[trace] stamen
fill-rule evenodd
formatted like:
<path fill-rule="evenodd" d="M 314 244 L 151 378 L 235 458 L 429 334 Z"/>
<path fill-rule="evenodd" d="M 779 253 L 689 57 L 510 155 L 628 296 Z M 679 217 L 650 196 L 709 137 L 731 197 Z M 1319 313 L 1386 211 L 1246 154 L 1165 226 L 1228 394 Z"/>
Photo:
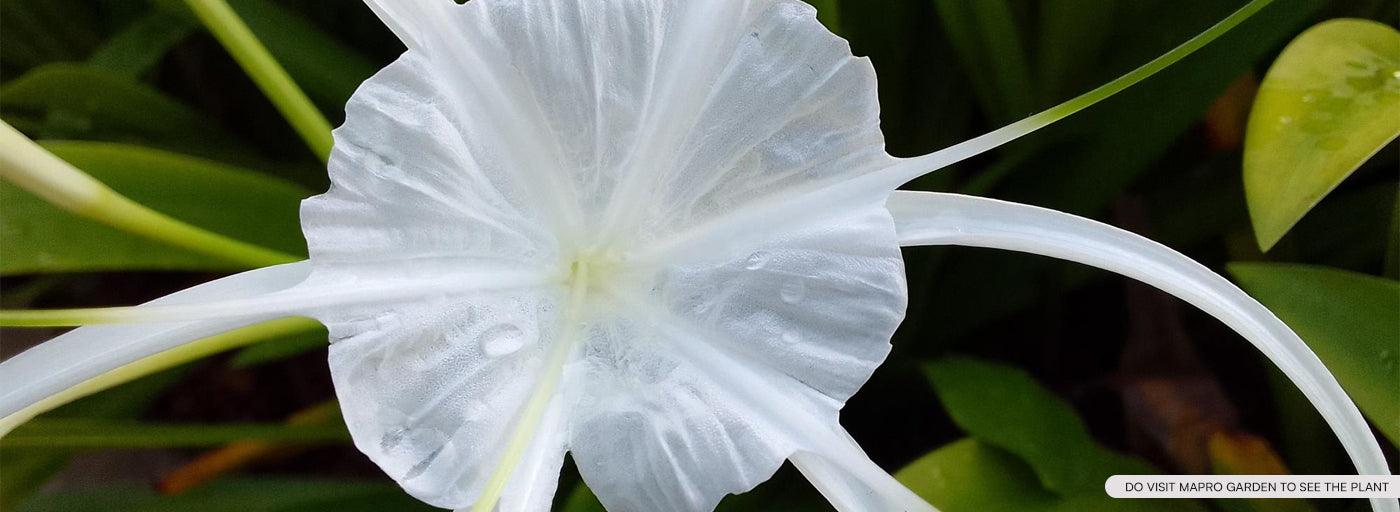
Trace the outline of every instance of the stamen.
<path fill-rule="evenodd" d="M 1229 281 L 1180 253 L 1143 237 L 1095 221 L 1039 207 L 956 194 L 896 191 L 888 203 L 902 246 L 955 245 L 1010 250 L 1055 257 L 1108 270 L 1142 281 L 1187 301 L 1231 327 L 1265 354 L 1297 385 L 1329 423 L 1361 474 L 1390 474 L 1385 458 L 1370 426 L 1327 368 L 1287 325 Z M 1371 501 L 1376 511 L 1400 511 L 1400 504 L 1394 499 L 1376 499 Z"/>
<path fill-rule="evenodd" d="M 299 286 L 283 291 L 242 299 L 185 304 L 132 306 L 128 307 L 0 311 L 0 326 L 17 327 L 50 327 L 121 323 L 150 323 L 243 318 L 262 316 L 310 316 L 329 307 L 355 304 L 386 303 L 418 299 L 434 295 L 452 295 L 489 290 L 524 288 L 548 284 L 552 280 L 544 273 L 502 270 L 465 273 L 460 275 L 420 280 L 387 282 L 379 284 L 329 287 Z"/>
<path fill-rule="evenodd" d="M 881 181 L 897 186 L 929 173 L 978 155 L 1029 134 L 1096 104 L 1142 81 L 1200 49 L 1246 20 L 1268 5 L 1273 0 L 1253 0 L 1208 29 L 1162 55 L 1112 81 L 1032 116 L 990 132 L 927 155 L 903 160 L 900 164 L 872 174 Z"/>

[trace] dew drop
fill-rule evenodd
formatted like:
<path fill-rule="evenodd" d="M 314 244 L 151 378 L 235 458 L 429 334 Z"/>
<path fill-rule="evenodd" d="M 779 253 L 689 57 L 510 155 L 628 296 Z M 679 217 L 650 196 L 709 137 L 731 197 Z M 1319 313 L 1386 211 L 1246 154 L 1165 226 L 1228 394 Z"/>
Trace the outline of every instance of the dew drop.
<path fill-rule="evenodd" d="M 521 349 L 525 342 L 525 336 L 521 328 L 513 324 L 499 324 L 488 329 L 479 335 L 482 351 L 489 357 L 495 358 L 511 354 Z"/>
<path fill-rule="evenodd" d="M 799 343 L 802 339 L 801 334 L 793 330 L 788 330 L 781 333 L 780 339 L 784 344 L 791 345 Z"/>
<path fill-rule="evenodd" d="M 780 290 L 780 296 L 782 300 L 790 304 L 799 302 L 806 296 L 807 290 L 806 284 L 801 279 L 792 279 L 783 284 Z"/>
<path fill-rule="evenodd" d="M 1286 125 L 1291 124 L 1293 120 L 1293 118 L 1289 116 L 1282 116 L 1279 118 L 1279 122 Z"/>
<path fill-rule="evenodd" d="M 763 251 L 759 251 L 750 255 L 746 261 L 745 268 L 749 270 L 756 270 L 765 266 L 771 257 L 770 253 Z"/>

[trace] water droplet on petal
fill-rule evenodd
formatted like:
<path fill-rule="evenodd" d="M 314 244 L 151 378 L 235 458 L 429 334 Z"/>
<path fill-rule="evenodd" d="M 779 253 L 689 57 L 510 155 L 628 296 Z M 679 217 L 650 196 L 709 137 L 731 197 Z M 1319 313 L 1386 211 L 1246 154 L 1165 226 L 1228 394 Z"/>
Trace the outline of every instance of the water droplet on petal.
<path fill-rule="evenodd" d="M 780 296 L 782 300 L 790 304 L 798 302 L 805 298 L 807 290 L 806 284 L 800 279 L 793 279 L 784 283 L 780 289 Z"/>
<path fill-rule="evenodd" d="M 792 345 L 797 343 L 801 341 L 801 334 L 793 330 L 787 330 L 781 334 L 780 339 L 784 344 Z"/>
<path fill-rule="evenodd" d="M 521 349 L 525 342 L 525 335 L 521 328 L 513 324 L 499 324 L 488 329 L 479 335 L 482 351 L 489 357 L 502 357 L 513 353 Z"/>
<path fill-rule="evenodd" d="M 745 268 L 749 270 L 756 270 L 765 266 L 771 257 L 770 253 L 763 251 L 758 251 L 750 255 L 746 261 Z"/>

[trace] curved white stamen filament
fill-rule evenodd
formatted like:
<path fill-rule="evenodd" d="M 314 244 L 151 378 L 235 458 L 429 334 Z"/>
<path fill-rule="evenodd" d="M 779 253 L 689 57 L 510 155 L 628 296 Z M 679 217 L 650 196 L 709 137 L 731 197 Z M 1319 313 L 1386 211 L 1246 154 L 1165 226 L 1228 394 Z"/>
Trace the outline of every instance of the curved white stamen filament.
<path fill-rule="evenodd" d="M 186 343 L 262 321 L 258 316 L 241 318 L 194 322 L 180 322 L 138 326 L 98 326 L 76 329 L 0 362 L 0 417 L 9 417 L 30 406 L 112 370 L 180 346 Z M 310 272 L 310 263 L 302 262 L 249 271 L 198 286 L 153 301 L 146 307 L 162 307 L 213 299 L 254 297 L 284 290 L 304 280 Z"/>
<path fill-rule="evenodd" d="M 855 441 L 843 429 L 830 435 L 824 451 L 799 451 L 790 457 L 791 462 L 839 512 L 881 512 L 889 510 L 924 511 L 936 510 L 872 462 Z M 874 494 L 868 490 L 878 490 Z"/>
<path fill-rule="evenodd" d="M 1043 208 L 957 194 L 898 191 L 888 201 L 902 245 L 956 245 L 1003 249 L 1055 257 L 1113 271 L 1139 280 L 1173 294 L 1211 314 L 1245 337 L 1270 359 L 1302 390 L 1331 426 L 1361 474 L 1390 474 L 1383 453 L 1365 419 L 1325 366 L 1287 325 L 1226 279 L 1172 249 L 1145 238 L 1102 223 Z M 1372 499 L 1372 506 L 1376 511 L 1400 512 L 1396 499 Z"/>
<path fill-rule="evenodd" d="M 533 287 L 551 283 L 554 278 L 545 272 L 502 271 L 463 272 L 439 278 L 389 281 L 376 283 L 327 286 L 299 286 L 258 296 L 207 302 L 180 304 L 158 304 L 124 307 L 48 310 L 0 311 L 0 325 L 32 327 L 125 323 L 149 323 L 261 317 L 312 316 L 328 308 L 348 305 L 403 302 L 434 295 L 455 295 L 470 292 Z"/>
<path fill-rule="evenodd" d="M 7 393 L 0 401 L 0 438 L 18 426 L 39 415 L 76 400 L 146 376 L 218 353 L 281 336 L 306 332 L 319 327 L 320 323 L 304 318 L 285 318 L 236 329 L 192 341 L 119 366 L 35 400 L 35 394 L 23 394 L 25 387 L 10 388 L 18 393 Z M 77 371 L 77 365 L 44 375 L 47 380 L 34 381 L 25 383 L 29 389 L 52 387 L 60 379 L 71 381 L 97 370 Z M 143 341 L 150 344 L 152 338 L 124 337 L 120 341 Z M 168 336 L 164 339 L 181 339 L 177 336 Z"/>
<path fill-rule="evenodd" d="M 588 264 L 580 262 L 575 265 L 570 284 L 569 295 L 563 314 L 559 338 L 555 343 L 541 371 L 541 376 L 521 410 L 515 422 L 516 427 L 511 433 L 498 464 L 492 472 L 481 494 L 471 508 L 471 512 L 489 512 L 496 509 L 497 503 L 531 443 L 551 403 L 555 398 L 565 365 L 573 357 L 583 338 L 583 310 L 590 282 Z"/>
<path fill-rule="evenodd" d="M 932 172 L 968 159 L 1027 135 L 1096 104 L 1148 78 L 1205 46 L 1266 7 L 1273 0 L 1253 0 L 1211 27 L 1169 51 L 1112 81 L 1046 110 L 993 131 L 926 155 L 905 159 L 896 165 L 861 178 L 889 184 L 892 188 Z"/>

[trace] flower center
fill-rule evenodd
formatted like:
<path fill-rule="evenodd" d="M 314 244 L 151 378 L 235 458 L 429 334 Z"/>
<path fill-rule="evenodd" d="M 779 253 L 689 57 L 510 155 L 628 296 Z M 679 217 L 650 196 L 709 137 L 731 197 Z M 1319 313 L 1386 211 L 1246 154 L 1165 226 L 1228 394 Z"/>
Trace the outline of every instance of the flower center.
<path fill-rule="evenodd" d="M 568 288 L 585 290 L 589 294 L 599 294 L 608 285 L 616 285 L 615 281 L 624 266 L 622 256 L 614 251 L 590 250 L 583 250 L 575 253 L 572 258 L 568 258 L 567 273 L 564 279 L 564 283 Z"/>

